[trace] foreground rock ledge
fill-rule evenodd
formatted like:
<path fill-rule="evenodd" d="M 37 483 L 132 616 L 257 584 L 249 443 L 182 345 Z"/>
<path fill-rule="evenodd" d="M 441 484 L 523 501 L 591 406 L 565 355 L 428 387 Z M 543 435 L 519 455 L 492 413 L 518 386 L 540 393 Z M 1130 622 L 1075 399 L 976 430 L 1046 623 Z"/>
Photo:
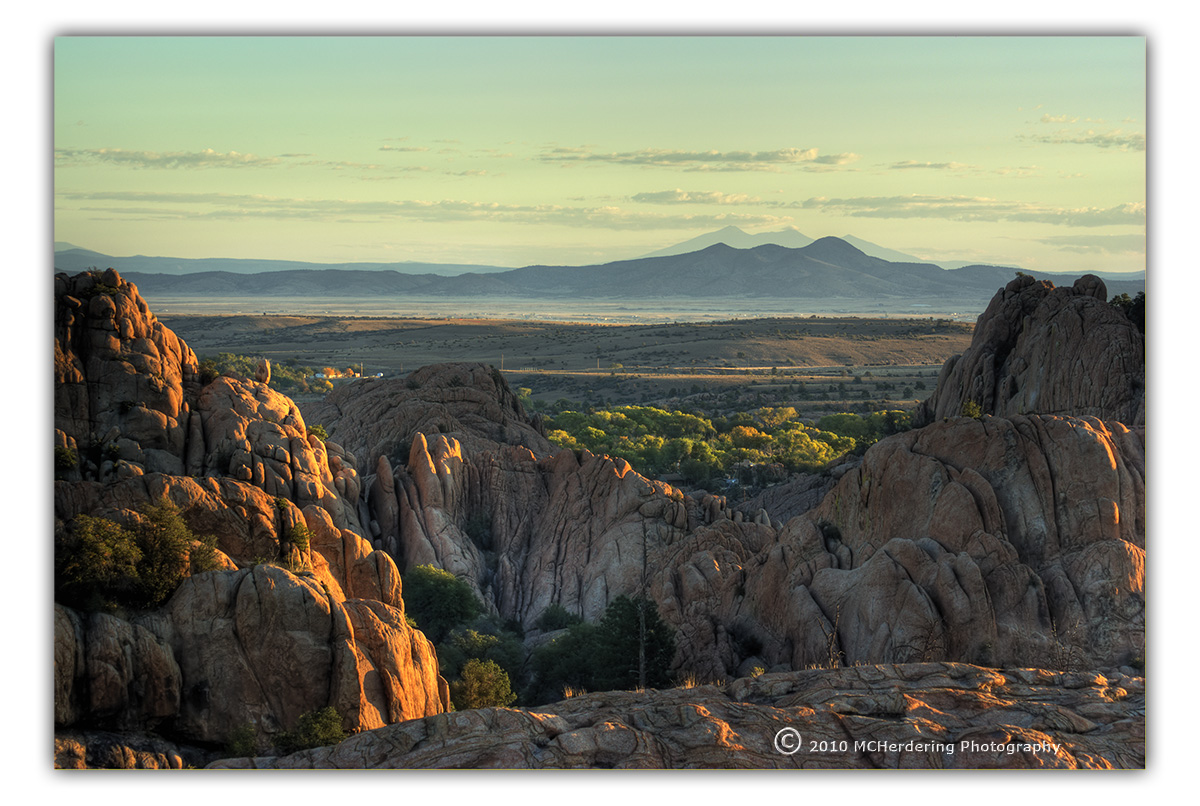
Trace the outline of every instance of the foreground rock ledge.
<path fill-rule="evenodd" d="M 922 663 L 766 674 L 725 684 L 642 692 L 590 693 L 534 710 L 494 708 L 435 715 L 358 734 L 339 744 L 277 757 L 225 759 L 208 768 L 238 769 L 535 768 L 1039 768 L 1100 769 L 1145 767 L 1145 678 L 1085 672 L 1054 672 L 1037 669 L 998 670 L 956 663 Z"/>

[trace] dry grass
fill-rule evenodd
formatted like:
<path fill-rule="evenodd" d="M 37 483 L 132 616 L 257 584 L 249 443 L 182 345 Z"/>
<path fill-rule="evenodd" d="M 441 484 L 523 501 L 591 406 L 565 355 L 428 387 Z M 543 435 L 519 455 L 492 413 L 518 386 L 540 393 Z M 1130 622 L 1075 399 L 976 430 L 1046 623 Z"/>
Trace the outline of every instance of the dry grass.
<path fill-rule="evenodd" d="M 833 396 L 832 388 L 846 381 L 848 398 L 858 401 L 864 391 L 874 400 L 904 400 L 900 391 L 919 382 L 931 390 L 942 362 L 969 346 L 971 324 L 909 319 L 775 317 L 763 319 L 652 325 L 606 325 L 498 320 L 424 320 L 389 318 L 171 315 L 159 317 L 202 356 L 223 352 L 266 356 L 275 362 L 293 361 L 312 367 L 363 364 L 365 372 L 399 377 L 421 366 L 446 362 L 480 362 L 501 367 L 511 387 L 530 387 L 539 401 L 601 399 L 626 403 L 657 403 L 700 391 L 749 390 L 767 395 L 769 405 L 792 384 L 806 384 L 810 394 L 802 406 L 823 407 Z M 849 369 L 873 375 L 853 384 Z M 888 391 L 877 390 L 875 381 L 893 384 Z M 928 392 L 915 392 L 913 399 L 924 398 Z"/>

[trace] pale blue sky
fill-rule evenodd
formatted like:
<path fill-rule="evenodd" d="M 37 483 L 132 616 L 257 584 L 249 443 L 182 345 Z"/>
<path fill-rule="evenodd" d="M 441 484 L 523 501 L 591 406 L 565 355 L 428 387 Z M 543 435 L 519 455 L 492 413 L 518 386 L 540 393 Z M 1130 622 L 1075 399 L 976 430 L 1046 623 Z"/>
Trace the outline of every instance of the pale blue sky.
<path fill-rule="evenodd" d="M 584 263 L 636 256 L 730 223 L 752 232 L 794 226 L 811 237 L 850 234 L 923 257 L 1010 263 L 1043 270 L 1137 270 L 1145 267 L 1145 41 L 1139 37 L 701 37 L 229 38 L 58 38 L 55 43 L 55 238 L 111 254 L 277 258 L 321 261 L 420 260 L 501 264 Z"/>

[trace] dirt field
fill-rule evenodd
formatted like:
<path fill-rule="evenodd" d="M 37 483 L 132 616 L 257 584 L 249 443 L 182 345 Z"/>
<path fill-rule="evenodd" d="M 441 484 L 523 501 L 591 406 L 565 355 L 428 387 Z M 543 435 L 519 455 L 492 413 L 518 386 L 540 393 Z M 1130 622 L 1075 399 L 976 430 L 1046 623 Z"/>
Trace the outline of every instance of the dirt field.
<path fill-rule="evenodd" d="M 263 315 L 165 315 L 160 318 L 202 357 L 222 352 L 264 356 L 275 362 L 293 362 L 317 368 L 361 366 L 365 374 L 403 375 L 426 364 L 475 360 L 500 367 L 512 386 L 531 388 L 535 400 L 553 401 L 561 398 L 596 403 L 655 403 L 722 394 L 731 405 L 747 396 L 766 405 L 799 404 L 821 410 L 827 402 L 915 401 L 926 396 L 943 361 L 967 347 L 974 326 L 949 320 L 805 317 L 749 319 L 718 322 L 645 325 L 607 325 L 472 319 L 423 319 Z M 900 394 L 910 386 L 911 397 Z"/>

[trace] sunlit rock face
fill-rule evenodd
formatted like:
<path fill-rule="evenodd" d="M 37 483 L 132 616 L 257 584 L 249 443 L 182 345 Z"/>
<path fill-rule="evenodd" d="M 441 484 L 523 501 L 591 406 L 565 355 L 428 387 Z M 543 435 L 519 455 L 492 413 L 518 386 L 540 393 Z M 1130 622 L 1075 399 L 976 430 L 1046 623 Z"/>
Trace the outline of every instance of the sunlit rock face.
<path fill-rule="evenodd" d="M 59 474 L 63 480 L 91 480 L 107 483 L 153 472 L 173 476 L 228 478 L 247 482 L 273 497 L 282 497 L 302 507 L 313 503 L 327 510 L 337 526 L 362 532 L 354 502 L 358 494 L 357 471 L 344 455 L 332 462 L 324 443 L 309 434 L 296 403 L 259 380 L 220 377 L 202 386 L 195 354 L 153 315 L 133 285 L 112 271 L 56 276 L 55 389 L 56 461 L 69 454 L 74 463 Z"/>
<path fill-rule="evenodd" d="M 145 505 L 168 500 L 194 535 L 215 537 L 214 570 L 191 575 L 158 610 L 86 614 L 55 606 L 55 725 L 89 732 L 94 739 L 64 739 L 63 752 L 71 766 L 97 754 L 126 766 L 173 766 L 178 759 L 153 743 L 124 746 L 94 732 L 166 730 L 181 741 L 220 743 L 248 724 L 263 742 L 294 725 L 301 714 L 334 705 L 348 730 L 367 729 L 446 710 L 450 699 L 431 644 L 406 620 L 399 572 L 392 557 L 365 540 L 359 518 L 360 484 L 352 455 L 309 434 L 296 403 L 266 386 L 270 367 L 263 362 L 254 379 L 220 377 L 202 384 L 195 354 L 155 318 L 132 284 L 111 271 L 55 277 L 55 527 L 66 532 L 79 515 L 103 517 L 130 528 L 140 522 Z"/>

